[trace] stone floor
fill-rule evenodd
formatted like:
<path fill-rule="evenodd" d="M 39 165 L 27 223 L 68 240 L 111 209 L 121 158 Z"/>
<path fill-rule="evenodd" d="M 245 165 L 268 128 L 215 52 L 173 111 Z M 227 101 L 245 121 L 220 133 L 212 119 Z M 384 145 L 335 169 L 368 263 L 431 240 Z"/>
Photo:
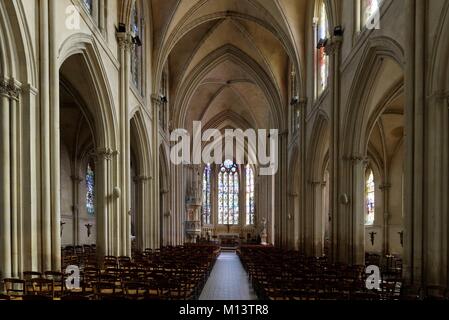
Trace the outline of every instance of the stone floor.
<path fill-rule="evenodd" d="M 257 300 L 257 298 L 249 283 L 247 274 L 235 252 L 223 252 L 219 257 L 213 269 L 199 300 Z"/>

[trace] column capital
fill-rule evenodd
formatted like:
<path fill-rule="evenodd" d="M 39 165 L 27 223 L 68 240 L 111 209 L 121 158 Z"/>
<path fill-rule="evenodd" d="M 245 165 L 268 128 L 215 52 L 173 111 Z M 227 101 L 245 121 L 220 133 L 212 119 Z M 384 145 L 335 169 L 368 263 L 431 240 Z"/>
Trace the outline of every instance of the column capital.
<path fill-rule="evenodd" d="M 369 163 L 369 158 L 366 156 L 364 156 L 359 154 L 356 154 L 345 157 L 344 159 L 351 162 L 355 165 L 361 163 L 365 166 L 367 166 Z"/>
<path fill-rule="evenodd" d="M 329 41 L 328 41 L 324 49 L 325 50 L 325 54 L 329 56 L 333 55 L 340 50 L 341 46 L 342 46 L 343 38 L 342 36 L 335 36 Z"/>
<path fill-rule="evenodd" d="M 119 155 L 119 151 L 115 151 L 109 148 L 101 148 L 100 150 L 99 148 L 95 154 L 95 159 L 96 161 L 103 160 L 109 161 L 112 160 L 113 157 Z"/>
<path fill-rule="evenodd" d="M 85 180 L 81 177 L 76 175 L 72 175 L 71 178 L 73 182 L 80 183 L 84 181 Z"/>
<path fill-rule="evenodd" d="M 314 181 L 310 180 L 308 181 L 309 185 L 314 186 L 326 186 L 327 184 L 327 182 L 325 181 Z"/>
<path fill-rule="evenodd" d="M 387 183 L 384 183 L 380 185 L 379 188 L 379 189 L 383 191 L 387 191 L 391 188 L 391 184 Z"/>
<path fill-rule="evenodd" d="M 21 84 L 17 81 L 13 79 L 8 80 L 4 79 L 0 79 L 0 96 L 5 96 L 12 99 L 18 100 L 20 96 L 21 92 Z"/>
<path fill-rule="evenodd" d="M 132 179 L 137 183 L 146 183 L 148 181 L 152 180 L 152 177 L 144 175 L 139 175 L 141 176 L 137 176 Z"/>
<path fill-rule="evenodd" d="M 151 97 L 151 101 L 154 107 L 160 107 L 162 103 L 161 98 L 158 94 L 152 94 Z"/>
<path fill-rule="evenodd" d="M 116 35 L 119 46 L 119 48 L 126 51 L 130 51 L 133 47 L 134 46 L 133 39 L 131 34 L 127 32 L 117 32 Z"/>

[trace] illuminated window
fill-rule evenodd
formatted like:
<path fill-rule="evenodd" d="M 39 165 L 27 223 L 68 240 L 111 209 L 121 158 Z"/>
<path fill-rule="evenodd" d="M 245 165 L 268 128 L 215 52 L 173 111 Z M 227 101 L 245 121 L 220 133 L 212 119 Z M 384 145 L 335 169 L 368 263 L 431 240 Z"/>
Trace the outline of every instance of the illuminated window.
<path fill-rule="evenodd" d="M 374 15 L 378 13 L 379 11 L 380 5 L 379 7 L 380 1 L 378 0 L 362 0 L 362 20 L 365 24 L 369 22 L 372 18 L 373 20 Z"/>
<path fill-rule="evenodd" d="M 314 22 L 316 30 L 316 48 L 315 52 L 316 66 L 316 93 L 317 97 L 321 95 L 326 88 L 328 84 L 329 64 L 329 58 L 325 51 L 325 45 L 329 38 L 329 24 L 327 16 L 326 6 L 324 1 L 319 1 L 315 11 L 315 15 Z"/>
<path fill-rule="evenodd" d="M 143 59 L 143 54 L 142 43 L 138 43 L 134 43 L 136 44 L 132 47 L 131 58 L 131 75 L 132 81 L 135 87 L 141 91 L 142 91 L 142 81 Z M 142 5 L 141 1 L 135 1 L 132 8 L 131 21 L 131 31 L 134 38 L 135 39 L 139 38 L 141 42 L 143 41 L 144 34 L 143 23 L 142 14 L 141 16 Z"/>
<path fill-rule="evenodd" d="M 90 217 L 95 215 L 95 175 L 94 171 L 95 169 L 93 161 L 89 161 L 86 172 L 86 186 L 87 190 L 86 195 L 86 205 L 87 213 Z"/>
<path fill-rule="evenodd" d="M 212 221 L 211 220 L 211 167 L 208 163 L 205 168 L 203 174 L 203 204 L 202 208 L 203 224 L 206 225 L 210 225 Z"/>
<path fill-rule="evenodd" d="M 220 169 L 218 177 L 218 224 L 223 225 L 239 225 L 239 176 L 237 164 L 230 160 L 226 160 Z"/>
<path fill-rule="evenodd" d="M 254 225 L 255 223 L 255 187 L 254 174 L 252 168 L 248 165 L 246 168 L 246 224 L 249 225 Z"/>
<path fill-rule="evenodd" d="M 86 9 L 89 13 L 90 14 L 92 15 L 93 13 L 93 0 L 82 0 L 82 2 Z"/>
<path fill-rule="evenodd" d="M 366 200 L 366 210 L 365 225 L 373 225 L 375 220 L 375 186 L 374 175 L 372 170 L 368 170 L 366 177 L 365 196 Z"/>

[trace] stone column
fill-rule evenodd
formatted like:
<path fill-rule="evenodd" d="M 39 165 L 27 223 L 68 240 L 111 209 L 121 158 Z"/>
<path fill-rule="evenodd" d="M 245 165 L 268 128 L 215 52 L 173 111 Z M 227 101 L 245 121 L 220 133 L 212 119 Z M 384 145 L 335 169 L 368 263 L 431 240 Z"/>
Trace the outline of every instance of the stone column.
<path fill-rule="evenodd" d="M 379 187 L 382 192 L 383 196 L 383 206 L 384 210 L 383 219 L 383 252 L 382 252 L 384 257 L 385 255 L 390 254 L 389 241 L 389 230 L 390 216 L 389 209 L 390 211 L 389 204 L 389 199 L 391 186 L 389 183 L 385 183 L 379 186 Z M 377 221 L 377 216 L 376 219 Z"/>
<path fill-rule="evenodd" d="M 427 0 L 405 0 L 406 23 L 405 58 L 406 63 L 405 70 L 405 95 L 406 99 L 405 126 L 406 137 L 405 142 L 406 148 L 405 160 L 405 212 L 404 249 L 404 275 L 407 286 L 417 289 L 423 286 L 424 267 L 427 253 L 423 244 L 425 237 L 423 233 L 427 213 L 424 212 L 424 200 L 423 196 L 424 190 L 424 138 L 425 80 L 427 76 L 425 69 L 425 55 L 426 41 L 425 37 Z"/>
<path fill-rule="evenodd" d="M 49 17 L 50 21 L 49 25 L 50 33 L 50 114 L 50 122 L 51 164 L 51 242 L 51 252 L 52 270 L 57 271 L 61 271 L 61 221 L 60 198 L 61 194 L 60 177 L 60 123 L 59 74 L 59 44 L 56 43 L 57 25 L 57 20 L 59 16 L 56 3 L 60 0 L 50 0 L 49 5 L 50 12 Z"/>
<path fill-rule="evenodd" d="M 8 82 L 5 80 L 0 80 L 0 137 L 1 141 L 0 148 L 0 228 L 0 265 L 1 277 L 8 278 L 12 276 L 11 253 L 11 189 L 10 173 L 11 169 L 10 150 L 10 90 Z"/>
<path fill-rule="evenodd" d="M 130 203 L 131 178 L 130 163 L 130 130 L 129 107 L 129 96 L 131 53 L 132 46 L 133 46 L 131 34 L 127 33 L 117 33 L 117 37 L 120 49 L 120 137 L 120 145 L 121 150 L 120 155 L 121 187 L 122 191 L 120 212 L 120 216 L 118 221 L 120 230 L 120 246 L 119 255 L 131 256 L 131 243 L 130 239 L 131 233 L 130 212 L 131 208 Z"/>
<path fill-rule="evenodd" d="M 95 159 L 96 159 L 95 199 L 96 215 L 96 236 L 97 256 L 99 262 L 103 261 L 103 256 L 113 254 L 113 249 L 114 243 L 112 239 L 114 235 L 113 233 L 112 224 L 114 217 L 112 214 L 114 211 L 113 206 L 117 199 L 120 195 L 111 190 L 112 179 L 111 175 L 112 165 L 112 159 L 115 153 L 108 149 L 101 149 L 97 151 Z"/>
<path fill-rule="evenodd" d="M 343 40 L 342 36 L 334 36 L 325 49 L 330 58 L 329 92 L 331 97 L 331 106 L 330 125 L 331 129 L 330 136 L 329 164 L 330 184 L 330 199 L 329 208 L 331 219 L 330 232 L 332 236 L 329 255 L 332 261 L 344 260 L 341 251 L 342 245 L 339 244 L 339 235 L 348 233 L 340 227 L 345 224 L 340 214 L 340 210 L 341 184 L 342 160 L 344 156 L 342 153 L 340 140 L 341 126 L 340 117 L 341 119 L 341 105 L 340 94 L 341 88 L 340 84 L 341 46 Z"/>
<path fill-rule="evenodd" d="M 11 191 L 11 229 L 12 235 L 11 239 L 12 269 L 12 277 L 19 277 L 19 266 L 20 262 L 19 257 L 21 252 L 20 248 L 21 242 L 21 234 L 20 230 L 21 218 L 20 216 L 22 204 L 19 199 L 20 195 L 20 189 L 21 185 L 19 172 L 21 159 L 20 156 L 21 152 L 20 135 L 20 124 L 19 120 L 20 106 L 20 95 L 21 91 L 19 83 L 13 80 L 11 80 L 9 84 L 10 92 L 10 139 L 11 179 L 11 183 L 10 187 Z"/>
<path fill-rule="evenodd" d="M 51 270 L 51 197 L 52 193 L 51 186 L 51 164 L 50 157 L 51 153 L 50 136 L 51 136 L 50 129 L 50 56 L 49 45 L 50 41 L 49 18 L 49 0 L 40 0 L 39 7 L 39 36 L 40 40 L 39 44 L 40 56 L 40 84 L 39 88 L 40 106 L 40 117 L 39 121 L 40 135 L 40 153 L 41 157 L 40 162 L 40 205 L 40 232 L 38 232 L 38 238 L 41 243 L 38 247 L 41 257 L 41 266 L 42 270 Z"/>
<path fill-rule="evenodd" d="M 287 176 L 288 161 L 287 157 L 288 151 L 288 130 L 282 131 L 279 136 L 279 153 L 278 151 L 279 166 L 276 178 L 276 199 L 275 229 L 276 245 L 282 248 L 288 248 L 288 196 L 288 174 Z"/>
<path fill-rule="evenodd" d="M 20 226 L 21 236 L 21 259 L 21 268 L 20 273 L 26 270 L 39 270 L 38 258 L 41 253 L 40 235 L 41 235 L 39 222 L 40 218 L 39 195 L 39 191 L 41 186 L 38 182 L 39 170 L 41 170 L 40 160 L 38 150 L 40 145 L 36 142 L 39 138 L 40 127 L 38 101 L 38 94 L 37 90 L 29 85 L 22 87 L 21 105 L 22 109 L 22 115 L 21 124 L 23 128 L 21 138 L 22 143 L 19 145 L 27 147 L 22 147 L 22 154 L 21 173 L 22 175 L 21 184 L 22 218 Z"/>
<path fill-rule="evenodd" d="M 152 131 L 153 163 L 153 177 L 152 184 L 153 198 L 151 226 L 152 242 L 152 248 L 159 248 L 161 245 L 161 225 L 162 221 L 160 219 L 160 173 L 160 150 L 159 121 L 158 117 L 160 105 L 161 104 L 160 97 L 156 94 L 151 95 L 151 101 L 153 106 L 152 115 Z"/>
<path fill-rule="evenodd" d="M 74 175 L 71 177 L 72 183 L 72 209 L 73 231 L 73 244 L 75 245 L 79 245 L 79 231 L 80 233 L 79 224 L 79 193 L 80 183 L 84 181 L 80 176 Z"/>

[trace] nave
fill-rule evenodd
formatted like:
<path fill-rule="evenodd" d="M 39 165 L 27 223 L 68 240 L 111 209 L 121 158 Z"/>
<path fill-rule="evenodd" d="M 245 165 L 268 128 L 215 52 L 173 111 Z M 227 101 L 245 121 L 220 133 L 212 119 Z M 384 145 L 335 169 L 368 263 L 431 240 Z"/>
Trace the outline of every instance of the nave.
<path fill-rule="evenodd" d="M 0 0 L 0 284 L 2 298 L 39 299 L 184 299 L 219 298 L 221 293 L 234 298 L 255 298 L 275 300 L 344 300 L 449 299 L 449 44 L 449 0 L 5 0 Z M 379 290 L 366 292 L 366 270 L 379 269 Z M 64 279 L 79 272 L 79 284 L 73 279 L 73 291 Z M 245 290 L 243 295 L 233 295 L 236 278 Z M 220 250 L 234 250 L 239 254 L 230 258 Z M 221 142 L 231 132 L 228 146 Z"/>

